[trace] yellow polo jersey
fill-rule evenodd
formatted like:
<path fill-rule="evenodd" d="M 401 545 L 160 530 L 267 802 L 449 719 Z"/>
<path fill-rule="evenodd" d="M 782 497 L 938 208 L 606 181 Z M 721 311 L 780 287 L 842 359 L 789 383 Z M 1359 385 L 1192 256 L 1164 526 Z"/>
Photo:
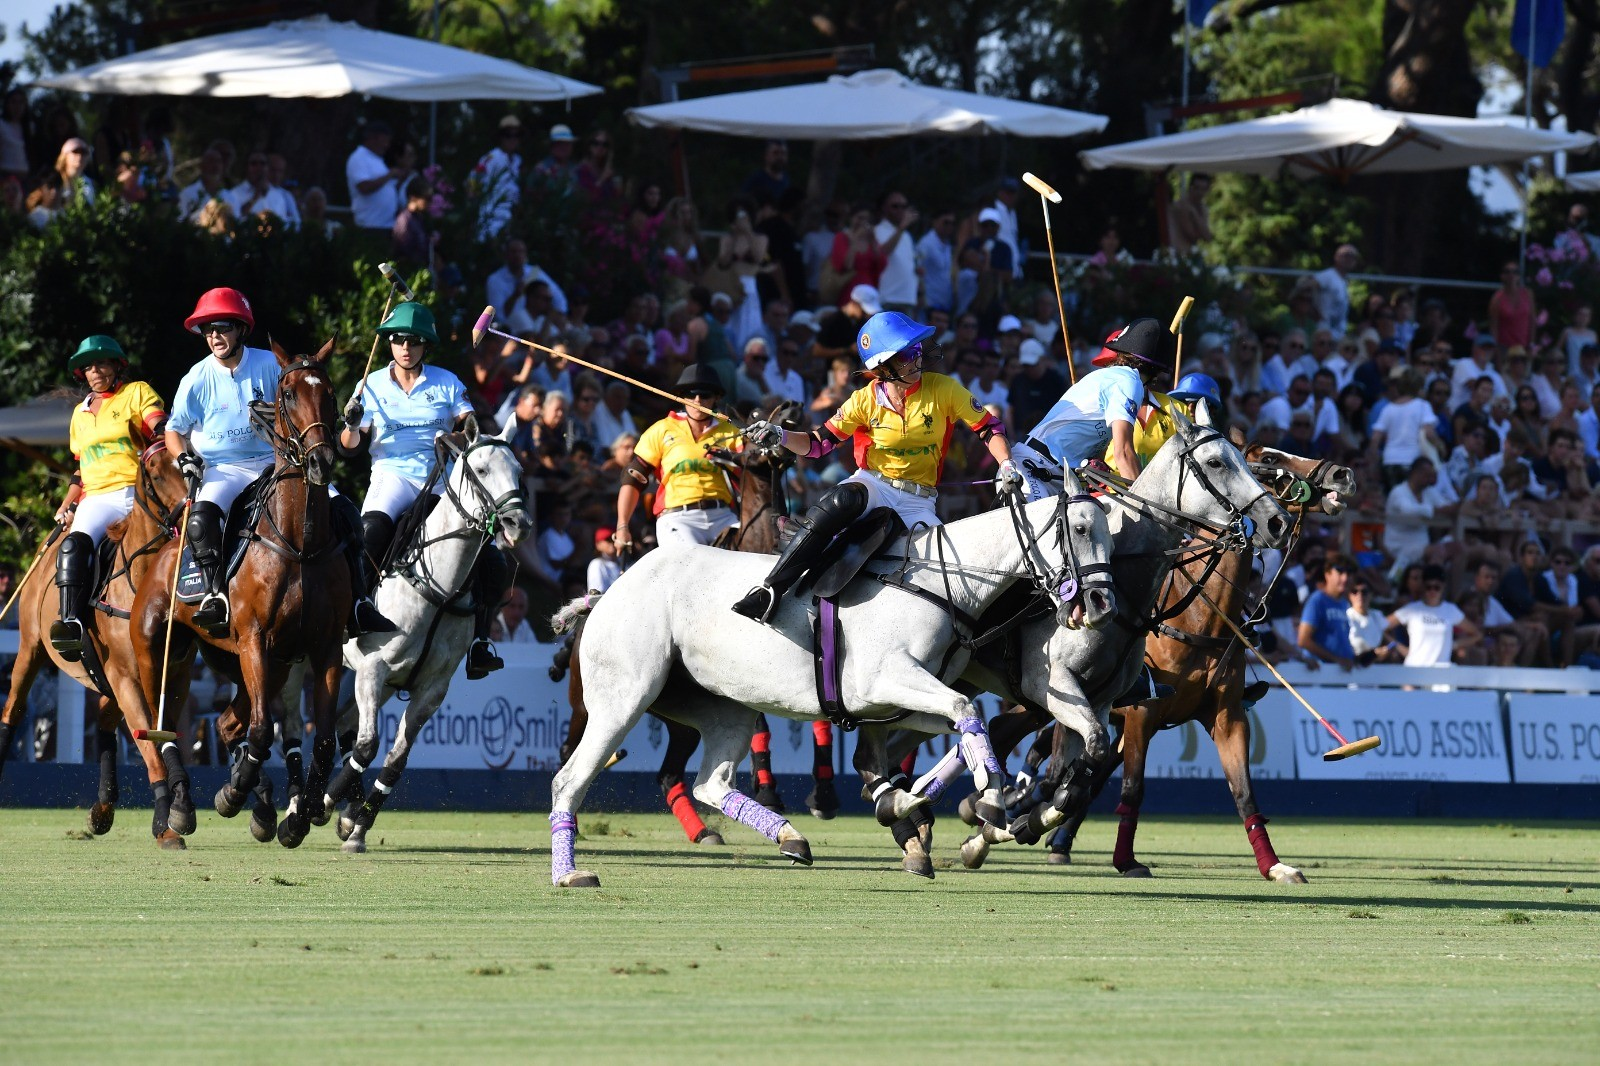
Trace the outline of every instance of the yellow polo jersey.
<path fill-rule="evenodd" d="M 92 397 L 76 408 L 69 425 L 69 447 L 78 460 L 85 494 L 95 494 L 133 486 L 137 481 L 139 451 L 152 435 L 152 417 L 164 413 L 164 405 L 151 386 L 141 380 L 123 384 L 112 396 L 102 399 L 97 411 L 91 413 L 89 408 Z"/>
<path fill-rule="evenodd" d="M 1148 393 L 1148 406 L 1142 406 L 1136 415 L 1133 432 L 1133 448 L 1142 465 L 1147 466 L 1159 450 L 1176 432 L 1176 426 L 1169 414 L 1178 403 L 1165 394 L 1152 391 Z M 1105 461 L 1115 470 L 1115 460 L 1112 447 L 1108 446 Z"/>
<path fill-rule="evenodd" d="M 732 496 L 727 477 L 720 468 L 706 456 L 706 448 L 715 446 L 738 451 L 740 447 L 740 437 L 736 428 L 726 420 L 718 420 L 702 437 L 695 438 L 687 418 L 680 412 L 673 412 L 644 431 L 635 447 L 635 456 L 655 469 L 661 488 L 657 502 L 663 510 L 713 497 L 731 505 Z"/>
<path fill-rule="evenodd" d="M 898 412 L 881 401 L 877 382 L 852 393 L 826 425 L 839 440 L 852 438 L 857 466 L 882 475 L 932 487 L 937 484 L 955 423 L 959 421 L 974 429 L 996 421 L 960 382 L 942 374 L 925 374 L 906 396 L 904 413 Z"/>

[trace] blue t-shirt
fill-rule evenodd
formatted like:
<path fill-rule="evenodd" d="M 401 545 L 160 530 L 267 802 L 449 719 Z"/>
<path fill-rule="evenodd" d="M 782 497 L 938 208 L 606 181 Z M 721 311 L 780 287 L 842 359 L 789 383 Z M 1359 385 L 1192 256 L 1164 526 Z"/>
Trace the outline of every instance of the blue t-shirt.
<path fill-rule="evenodd" d="M 399 386 L 387 365 L 366 377 L 362 393 L 365 413 L 361 428 L 372 432 L 372 467 L 418 482 L 425 480 L 433 464 L 433 443 L 439 435 L 450 430 L 456 419 L 473 411 L 463 383 L 453 373 L 438 367 L 423 365 L 409 394 Z"/>
<path fill-rule="evenodd" d="M 1045 443 L 1057 459 L 1079 459 L 1091 456 L 1077 456 L 1068 438 L 1073 423 L 1090 423 L 1096 426 L 1109 426 L 1115 422 L 1136 423 L 1137 412 L 1145 400 L 1145 388 L 1138 371 L 1130 367 L 1116 366 L 1098 369 L 1086 375 L 1066 391 L 1028 435 Z"/>
<path fill-rule="evenodd" d="M 231 371 L 211 355 L 195 365 L 182 379 L 171 408 L 167 428 L 187 436 L 194 451 L 208 464 L 231 463 L 272 457 L 272 445 L 257 434 L 250 422 L 250 402 L 276 400 L 281 369 L 271 351 L 245 347 L 238 365 Z"/>
<path fill-rule="evenodd" d="M 1313 628 L 1313 640 L 1333 655 L 1346 658 L 1354 658 L 1355 653 L 1349 637 L 1348 600 L 1332 597 L 1320 590 L 1313 590 L 1305 602 L 1300 620 L 1301 624 L 1310 624 Z"/>

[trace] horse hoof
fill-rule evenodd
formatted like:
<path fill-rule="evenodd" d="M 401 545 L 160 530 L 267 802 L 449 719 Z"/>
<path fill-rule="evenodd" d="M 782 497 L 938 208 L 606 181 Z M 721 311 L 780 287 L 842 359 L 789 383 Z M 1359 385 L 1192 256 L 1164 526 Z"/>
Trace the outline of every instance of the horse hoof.
<path fill-rule="evenodd" d="M 1119 871 L 1124 878 L 1141 879 L 1147 879 L 1153 876 L 1149 868 L 1141 863 L 1135 863 L 1133 866 Z"/>
<path fill-rule="evenodd" d="M 699 845 L 710 846 L 723 846 L 725 842 L 724 838 L 716 831 L 708 828 L 702 831 L 694 842 Z"/>
<path fill-rule="evenodd" d="M 806 805 L 811 815 L 821 820 L 830 820 L 834 818 L 839 808 L 839 802 L 833 778 L 817 779 L 812 791 L 806 798 Z"/>
<path fill-rule="evenodd" d="M 1266 875 L 1269 879 L 1279 883 L 1288 884 L 1307 884 L 1307 879 L 1301 871 L 1280 861 L 1272 867 Z"/>
<path fill-rule="evenodd" d="M 599 878 L 592 872 L 580 870 L 575 870 L 568 873 L 556 881 L 556 888 L 598 888 L 600 884 Z"/>
<path fill-rule="evenodd" d="M 258 803 L 253 809 L 250 824 L 250 833 L 257 842 L 266 843 L 272 840 L 278 828 L 278 817 L 275 808 Z"/>
<path fill-rule="evenodd" d="M 173 788 L 168 820 L 169 827 L 181 835 L 187 836 L 195 832 L 197 825 L 196 811 L 189 793 L 187 783 L 183 783 Z"/>
<path fill-rule="evenodd" d="M 935 876 L 934 867 L 930 857 L 919 846 L 913 847 L 908 847 L 903 857 L 902 868 L 907 873 L 932 880 Z"/>
<path fill-rule="evenodd" d="M 88 828 L 95 835 L 105 835 L 113 826 L 115 814 L 115 809 L 114 805 L 95 803 L 88 812 Z"/>
<path fill-rule="evenodd" d="M 1071 865 L 1072 861 L 1070 852 L 1052 850 L 1047 853 L 1047 863 L 1051 865 L 1058 865 L 1060 866 Z"/>
<path fill-rule="evenodd" d="M 354 838 L 345 840 L 341 847 L 342 852 L 346 854 L 361 854 L 366 852 L 367 848 L 364 838 Z"/>
<path fill-rule="evenodd" d="M 982 867 L 990 850 L 990 844 L 980 835 L 975 834 L 962 843 L 960 851 L 963 866 L 969 869 L 978 869 Z"/>
<path fill-rule="evenodd" d="M 809 867 L 814 863 L 808 842 L 803 839 L 795 839 L 781 842 L 779 846 L 780 854 L 791 859 L 792 863 Z"/>
<path fill-rule="evenodd" d="M 352 834 L 355 828 L 355 822 L 348 816 L 342 815 L 339 819 L 336 825 L 336 833 L 341 841 L 348 841 Z"/>
<path fill-rule="evenodd" d="M 826 821 L 834 819 L 838 811 L 817 808 L 808 806 L 809 813 L 817 819 Z"/>
<path fill-rule="evenodd" d="M 163 850 L 186 850 L 186 844 L 181 835 L 169 828 L 156 838 L 159 847 Z"/>
<path fill-rule="evenodd" d="M 958 805 L 958 816 L 966 824 L 975 828 L 983 823 L 976 810 L 976 804 L 979 798 L 979 793 L 974 792 L 963 798 Z"/>
<path fill-rule="evenodd" d="M 308 825 L 302 816 L 288 816 L 279 824 L 277 832 L 278 841 L 283 847 L 291 849 L 297 848 L 303 841 L 308 831 Z"/>
<path fill-rule="evenodd" d="M 1008 824 L 1005 809 L 998 798 L 998 790 L 991 790 L 980 795 L 973 805 L 973 811 L 982 823 L 999 828 L 1005 828 Z"/>
<path fill-rule="evenodd" d="M 233 818 L 243 809 L 244 795 L 235 792 L 229 784 L 224 784 L 216 793 L 214 799 L 214 807 L 217 813 L 225 818 Z"/>
<path fill-rule="evenodd" d="M 307 816 L 311 825 L 319 827 L 327 825 L 331 818 L 334 809 L 332 805 L 325 802 L 320 809 L 307 810 Z"/>

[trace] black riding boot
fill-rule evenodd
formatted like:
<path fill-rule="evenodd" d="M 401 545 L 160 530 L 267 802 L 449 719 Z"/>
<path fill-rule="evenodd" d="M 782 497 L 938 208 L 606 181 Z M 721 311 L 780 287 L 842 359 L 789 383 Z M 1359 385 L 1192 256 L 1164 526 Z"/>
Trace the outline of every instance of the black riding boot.
<path fill-rule="evenodd" d="M 346 623 L 351 636 L 395 632 L 398 628 L 379 611 L 372 600 L 379 578 L 379 569 L 394 529 L 394 522 L 381 512 L 371 512 L 360 517 L 361 536 L 359 541 L 352 535 L 347 543 L 347 558 L 350 568 L 354 594 L 351 616 Z M 354 514 L 354 504 L 349 504 L 350 513 Z M 380 542 L 374 551 L 374 541 Z"/>
<path fill-rule="evenodd" d="M 796 523 L 797 531 L 785 547 L 763 584 L 752 589 L 732 607 L 736 613 L 764 623 L 769 620 L 782 596 L 799 581 L 818 560 L 832 540 L 865 512 L 867 501 L 866 490 L 858 484 L 844 483 L 831 490 Z"/>
<path fill-rule="evenodd" d="M 501 603 L 510 587 L 510 572 L 502 554 L 495 544 L 488 544 L 483 549 L 474 572 L 475 623 L 474 638 L 466 659 L 466 675 L 469 680 L 481 679 L 489 673 L 504 668 L 504 661 L 498 655 L 489 639 L 490 630 Z"/>
<path fill-rule="evenodd" d="M 194 560 L 201 573 L 207 592 L 192 619 L 194 625 L 213 631 L 215 635 L 225 635 L 231 618 L 227 595 L 222 546 L 224 513 L 215 503 L 203 501 L 193 505 L 187 527 L 187 533 Z"/>
<path fill-rule="evenodd" d="M 56 582 L 60 595 L 60 617 L 50 626 L 49 639 L 54 649 L 68 662 L 78 662 L 81 658 L 85 632 L 81 616 L 86 604 L 92 575 L 94 544 L 86 533 L 74 532 L 65 537 L 58 552 Z"/>
<path fill-rule="evenodd" d="M 1113 707 L 1135 706 L 1141 704 L 1169 698 L 1175 694 L 1175 687 L 1157 682 L 1148 666 L 1143 666 L 1140 674 L 1131 687 L 1113 702 Z"/>

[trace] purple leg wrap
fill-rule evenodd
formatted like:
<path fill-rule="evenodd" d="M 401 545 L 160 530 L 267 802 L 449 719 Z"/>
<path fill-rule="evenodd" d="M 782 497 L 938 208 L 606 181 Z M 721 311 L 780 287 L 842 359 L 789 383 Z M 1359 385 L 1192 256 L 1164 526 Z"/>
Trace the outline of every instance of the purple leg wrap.
<path fill-rule="evenodd" d="M 576 821 L 572 812 L 552 812 L 549 816 L 552 837 L 551 848 L 552 880 L 553 884 L 559 884 L 560 880 L 575 869 L 574 845 L 576 830 Z"/>
<path fill-rule="evenodd" d="M 1002 769 L 993 750 L 982 720 L 974 715 L 956 721 L 956 727 L 961 735 L 960 743 L 966 763 L 971 766 L 982 766 L 992 774 L 1000 775 Z"/>
<path fill-rule="evenodd" d="M 917 780 L 911 790 L 913 794 L 924 795 L 931 801 L 936 801 L 946 789 L 966 768 L 961 748 L 958 744 L 951 748 L 930 771 Z"/>
<path fill-rule="evenodd" d="M 721 801 L 721 809 L 723 813 L 760 833 L 775 842 L 779 839 L 780 830 L 787 823 L 785 818 L 768 810 L 749 797 L 737 791 L 732 791 Z"/>

